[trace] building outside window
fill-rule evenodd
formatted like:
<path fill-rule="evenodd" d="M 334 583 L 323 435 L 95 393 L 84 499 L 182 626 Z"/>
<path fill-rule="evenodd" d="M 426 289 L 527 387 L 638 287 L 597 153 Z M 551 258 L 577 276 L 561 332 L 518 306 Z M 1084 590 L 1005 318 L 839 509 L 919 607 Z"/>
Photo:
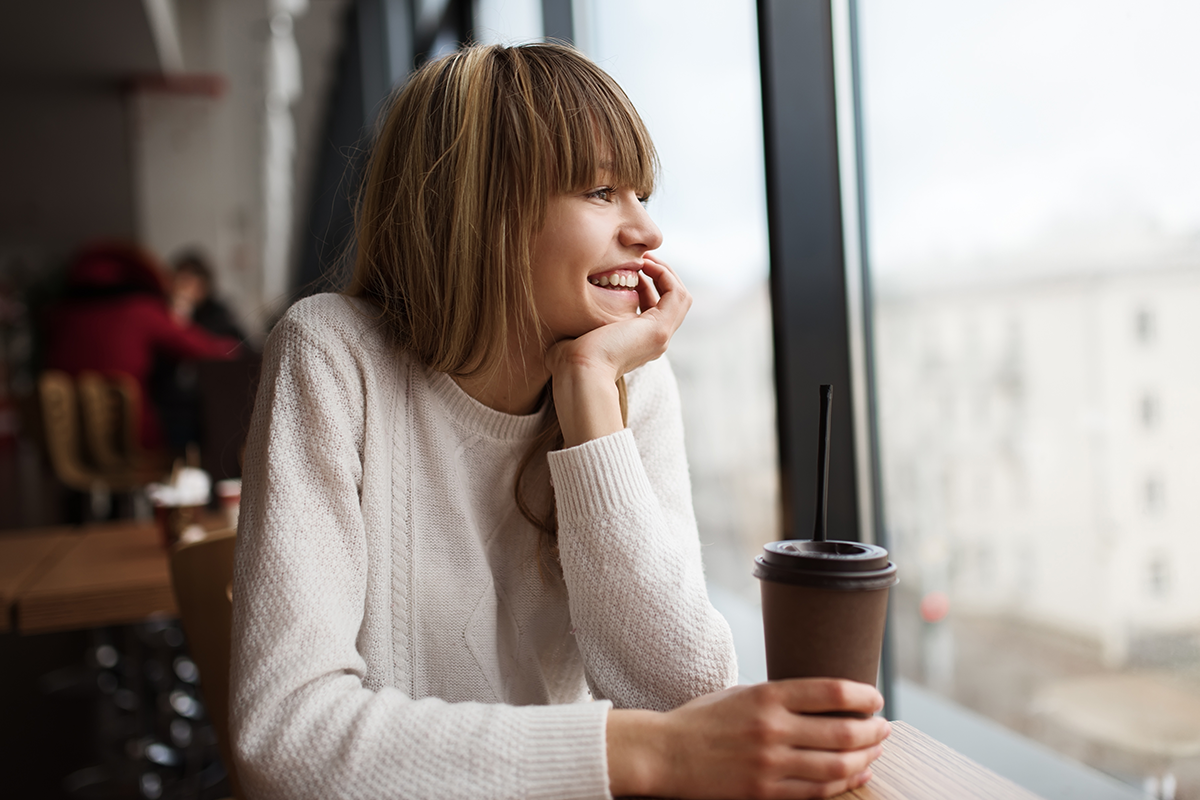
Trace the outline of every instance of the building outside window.
<path fill-rule="evenodd" d="M 1142 397 L 1140 405 L 1140 414 L 1141 420 L 1145 428 L 1152 429 L 1158 425 L 1161 413 L 1160 406 L 1157 395 L 1148 391 Z"/>
<path fill-rule="evenodd" d="M 1135 318 L 1135 326 L 1136 336 L 1139 342 L 1148 344 L 1154 341 L 1156 332 L 1156 320 L 1153 311 L 1147 308 L 1142 308 L 1137 311 Z"/>
<path fill-rule="evenodd" d="M 1200 754 L 1200 720 L 1200 491 L 1200 426 L 1189 420 L 1158 437 L 1163 405 L 1200 412 L 1200 314 L 1200 148 L 1200 89 L 1200 52 L 1193 41 L 1200 9 L 1184 0 L 1158 0 L 1133 6 L 1111 0 L 983 0 L 979 2 L 859 0 L 864 134 L 883 480 L 888 531 L 904 577 L 896 593 L 899 675 L 1108 773 L 1165 797 L 1200 798 Z M 921 599 L 933 591 L 948 594 L 950 611 L 943 622 L 917 624 Z M 962 482 L 986 482 L 988 492 L 960 492 Z"/>

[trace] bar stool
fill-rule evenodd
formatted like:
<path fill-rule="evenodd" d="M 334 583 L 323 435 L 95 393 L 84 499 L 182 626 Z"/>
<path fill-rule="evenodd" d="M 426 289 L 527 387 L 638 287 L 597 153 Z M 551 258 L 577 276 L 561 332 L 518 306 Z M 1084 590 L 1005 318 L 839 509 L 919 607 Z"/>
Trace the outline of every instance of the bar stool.
<path fill-rule="evenodd" d="M 92 516 L 105 517 L 111 502 L 111 488 L 98 471 L 86 464 L 82 458 L 81 426 L 74 384 L 68 373 L 48 369 L 39 376 L 38 387 L 45 446 L 52 468 L 58 480 L 68 488 L 89 495 Z"/>

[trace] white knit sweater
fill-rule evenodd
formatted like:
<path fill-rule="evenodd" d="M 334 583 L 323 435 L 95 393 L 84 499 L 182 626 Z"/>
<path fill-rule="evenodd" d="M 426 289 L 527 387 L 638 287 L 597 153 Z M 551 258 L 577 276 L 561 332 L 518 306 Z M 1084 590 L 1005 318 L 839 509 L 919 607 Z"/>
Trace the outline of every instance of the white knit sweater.
<path fill-rule="evenodd" d="M 667 709 L 735 682 L 736 668 L 728 625 L 707 601 L 684 452 L 677 389 L 664 359 L 628 375 L 628 429 L 551 455 L 536 482 L 557 499 L 561 569 L 539 569 L 537 532 L 518 511 L 511 492 L 516 466 L 538 428 L 541 415 L 511 416 L 478 404 L 445 375 L 426 369 L 392 345 L 369 304 L 324 294 L 295 304 L 270 336 L 248 445 L 235 575 L 231 724 L 240 779 L 251 798 L 608 798 L 605 717 L 612 706 Z"/>

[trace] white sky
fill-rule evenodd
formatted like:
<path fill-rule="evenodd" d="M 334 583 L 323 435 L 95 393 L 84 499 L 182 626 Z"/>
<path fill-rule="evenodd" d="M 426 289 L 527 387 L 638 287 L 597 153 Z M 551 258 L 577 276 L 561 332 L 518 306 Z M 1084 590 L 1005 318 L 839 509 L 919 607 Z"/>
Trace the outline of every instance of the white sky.
<path fill-rule="evenodd" d="M 869 214 L 873 265 L 881 273 L 932 259 L 964 261 L 992 250 L 1020 247 L 1060 226 L 1101 229 L 1139 216 L 1157 223 L 1167 232 L 1200 232 L 1200 2 L 1183 0 L 860 0 Z"/>

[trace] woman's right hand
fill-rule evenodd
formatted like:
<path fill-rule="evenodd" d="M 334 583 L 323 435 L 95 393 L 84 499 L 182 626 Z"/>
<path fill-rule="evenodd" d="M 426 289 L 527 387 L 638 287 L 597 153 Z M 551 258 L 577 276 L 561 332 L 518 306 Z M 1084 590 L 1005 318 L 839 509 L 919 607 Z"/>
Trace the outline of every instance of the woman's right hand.
<path fill-rule="evenodd" d="M 870 777 L 869 765 L 881 752 L 880 744 L 892 729 L 885 719 L 869 716 L 882 708 L 883 699 L 873 687 L 857 682 L 829 679 L 797 679 L 737 687 L 698 698 L 668 713 L 618 710 L 610 711 L 607 734 L 611 790 L 614 795 L 631 794 L 686 798 L 826 798 L 865 784 Z M 849 712 L 866 718 L 814 716 L 823 712 Z"/>

